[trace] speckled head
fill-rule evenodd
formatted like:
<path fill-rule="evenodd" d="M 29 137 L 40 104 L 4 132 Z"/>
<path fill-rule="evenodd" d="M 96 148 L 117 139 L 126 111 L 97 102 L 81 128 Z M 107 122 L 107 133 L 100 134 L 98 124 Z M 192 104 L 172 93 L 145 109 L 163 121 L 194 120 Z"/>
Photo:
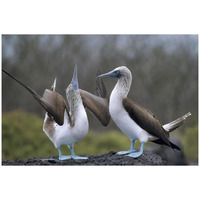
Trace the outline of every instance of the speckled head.
<path fill-rule="evenodd" d="M 126 78 L 132 79 L 132 76 L 130 70 L 125 66 L 122 66 L 118 67 L 115 69 L 109 72 L 98 76 L 98 77 L 103 78 L 109 77 L 113 78 L 117 78 L 119 79 L 123 77 L 128 77 Z"/>
<path fill-rule="evenodd" d="M 132 80 L 132 75 L 130 70 L 125 66 L 120 66 L 109 72 L 101 75 L 97 77 L 103 78 L 106 77 L 117 78 L 118 80 L 118 81 L 115 87 L 117 89 L 112 91 L 117 91 L 117 94 L 121 97 L 126 98 L 130 89 Z"/>
<path fill-rule="evenodd" d="M 72 102 L 71 101 L 78 98 L 79 95 L 80 97 L 80 93 L 78 89 L 79 89 L 78 80 L 77 65 L 76 65 L 74 69 L 73 77 L 71 82 L 67 88 L 66 90 L 66 94 L 68 102 Z"/>
<path fill-rule="evenodd" d="M 77 66 L 75 66 L 74 71 L 73 77 L 71 82 L 67 88 L 66 90 L 66 94 L 67 100 L 69 104 L 70 108 L 71 111 L 75 109 L 76 109 L 77 105 L 81 102 L 81 99 L 78 83 Z"/>

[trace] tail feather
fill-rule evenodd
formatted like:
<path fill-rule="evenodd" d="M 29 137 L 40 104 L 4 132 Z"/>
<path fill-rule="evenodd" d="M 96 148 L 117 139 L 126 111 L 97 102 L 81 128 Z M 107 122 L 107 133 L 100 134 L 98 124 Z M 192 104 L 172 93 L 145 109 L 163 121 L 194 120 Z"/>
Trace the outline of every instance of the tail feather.
<path fill-rule="evenodd" d="M 163 125 L 163 127 L 167 132 L 171 132 L 178 128 L 179 127 L 186 121 L 187 117 L 188 117 L 192 114 L 189 112 L 187 114 L 171 122 L 167 124 Z"/>
<path fill-rule="evenodd" d="M 52 84 L 51 90 L 55 92 L 56 84 L 57 79 L 55 77 L 54 81 L 53 86 Z"/>

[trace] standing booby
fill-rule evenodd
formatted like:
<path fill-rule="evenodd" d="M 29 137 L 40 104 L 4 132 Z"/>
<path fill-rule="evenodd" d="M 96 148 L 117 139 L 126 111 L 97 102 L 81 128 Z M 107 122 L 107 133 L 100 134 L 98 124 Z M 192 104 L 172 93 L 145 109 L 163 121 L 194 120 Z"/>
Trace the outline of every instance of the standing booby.
<path fill-rule="evenodd" d="M 163 126 L 160 123 L 156 117 L 149 111 L 127 97 L 131 86 L 132 80 L 132 75 L 129 69 L 125 66 L 121 66 L 105 74 L 99 75 L 98 78 L 109 77 L 117 78 L 118 80 L 111 94 L 110 99 L 109 106 L 109 110 L 111 117 L 121 131 L 129 137 L 131 141 L 131 146 L 130 150 L 126 151 L 122 151 L 117 153 L 119 155 L 128 154 L 127 156 L 136 158 L 140 156 L 143 152 L 144 144 L 149 140 L 156 143 L 166 145 L 174 149 L 181 150 L 178 146 L 169 141 L 169 133 L 177 128 L 184 123 L 187 117 L 191 115 L 190 112 L 178 119 Z M 141 146 L 139 152 L 135 152 L 134 145 L 136 140 L 140 140 Z"/>
<path fill-rule="evenodd" d="M 85 137 L 88 132 L 89 125 L 85 107 L 89 109 L 101 122 L 105 126 L 109 123 L 110 117 L 108 107 L 108 100 L 105 87 L 101 79 L 96 80 L 96 86 L 97 96 L 83 90 L 79 89 L 78 83 L 77 72 L 77 67 L 75 67 L 72 81 L 69 85 L 66 90 L 66 94 L 68 105 L 68 107 L 64 99 L 60 94 L 55 91 L 56 85 L 56 78 L 51 89 L 52 90 L 46 89 L 42 97 L 40 96 L 33 90 L 15 78 L 3 69 L 1 70 L 24 87 L 30 92 L 33 96 L 43 107 L 46 111 L 43 127 L 43 130 L 48 137 L 54 145 L 58 150 L 60 160 L 66 160 L 71 158 L 76 159 L 87 159 L 87 157 L 76 156 L 73 149 L 74 143 L 81 141 Z M 68 145 L 71 151 L 71 156 L 63 156 L 60 149 L 61 145 Z"/>

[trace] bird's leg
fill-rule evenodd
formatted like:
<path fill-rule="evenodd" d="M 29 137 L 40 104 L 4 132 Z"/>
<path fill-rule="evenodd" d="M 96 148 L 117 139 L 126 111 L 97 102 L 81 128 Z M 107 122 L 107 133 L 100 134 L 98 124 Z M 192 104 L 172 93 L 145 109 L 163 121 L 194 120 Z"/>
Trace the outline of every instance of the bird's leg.
<path fill-rule="evenodd" d="M 71 159 L 71 156 L 63 156 L 61 152 L 60 147 L 58 148 L 59 156 L 59 160 L 66 160 Z"/>
<path fill-rule="evenodd" d="M 127 155 L 127 156 L 135 158 L 139 157 L 143 152 L 144 145 L 144 141 L 143 143 L 142 141 L 140 151 L 138 152 L 131 153 Z"/>
<path fill-rule="evenodd" d="M 69 147 L 71 151 L 71 155 L 72 153 L 71 157 L 76 160 L 79 159 L 88 159 L 88 157 L 86 157 L 76 156 L 73 148 L 73 144 L 72 146 L 69 146 Z"/>
<path fill-rule="evenodd" d="M 119 155 L 123 155 L 128 153 L 132 153 L 136 151 L 134 148 L 134 146 L 135 140 L 131 140 L 131 148 L 127 151 L 121 151 L 116 154 Z"/>

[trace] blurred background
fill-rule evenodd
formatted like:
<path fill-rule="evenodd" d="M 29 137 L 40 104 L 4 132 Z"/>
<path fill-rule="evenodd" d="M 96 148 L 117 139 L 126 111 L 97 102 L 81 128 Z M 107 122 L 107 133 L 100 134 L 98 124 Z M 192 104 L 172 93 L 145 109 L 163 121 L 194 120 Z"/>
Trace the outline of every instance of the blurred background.
<path fill-rule="evenodd" d="M 41 95 L 46 88 L 50 88 L 55 77 L 57 77 L 57 85 L 56 90 L 65 97 L 65 89 L 69 84 L 72 78 L 73 69 L 76 64 L 78 65 L 79 87 L 94 94 L 96 72 L 99 68 L 103 74 L 121 65 L 127 66 L 132 72 L 133 79 L 129 97 L 150 110 L 156 115 L 162 124 L 167 123 L 189 112 L 193 113 L 180 128 L 171 133 L 171 140 L 182 147 L 182 152 L 173 151 L 170 148 L 149 143 L 144 146 L 146 150 L 157 152 L 164 159 L 168 161 L 168 164 L 177 165 L 187 164 L 194 165 L 198 164 L 198 35 L 2 35 L 2 67 L 17 78 Z M 57 155 L 57 151 L 42 130 L 43 119 L 45 113 L 43 109 L 25 89 L 2 73 L 2 159 L 12 160 L 17 159 L 24 159 L 34 157 L 45 157 Z M 109 151 L 118 151 L 130 149 L 130 140 L 123 134 L 119 130 L 112 121 L 108 127 L 103 127 L 100 123 L 91 113 L 87 112 L 90 126 L 90 131 L 84 140 L 74 145 L 76 154 L 96 154 L 105 153 Z M 104 79 L 109 96 L 116 82 L 116 79 Z M 63 154 L 69 154 L 70 152 L 66 146 L 62 147 Z M 140 146 L 138 141 L 136 148 Z"/>

